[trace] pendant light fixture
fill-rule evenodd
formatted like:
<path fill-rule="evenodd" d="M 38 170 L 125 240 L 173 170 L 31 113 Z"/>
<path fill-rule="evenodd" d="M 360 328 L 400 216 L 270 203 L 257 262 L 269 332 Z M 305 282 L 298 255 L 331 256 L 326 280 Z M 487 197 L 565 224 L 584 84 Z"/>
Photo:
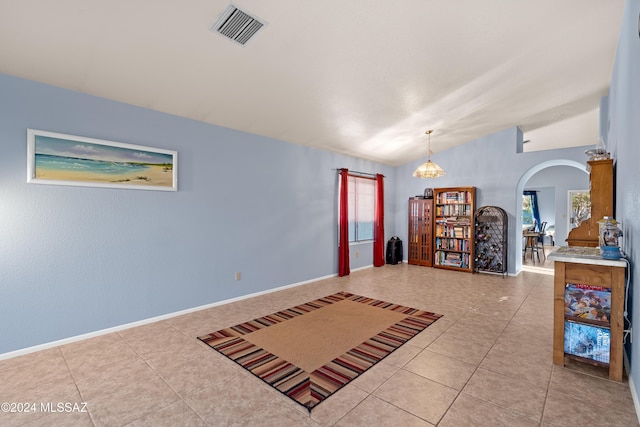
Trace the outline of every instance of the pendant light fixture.
<path fill-rule="evenodd" d="M 442 176 L 446 174 L 444 170 L 438 165 L 434 163 L 430 160 L 430 156 L 432 152 L 430 148 L 430 136 L 433 130 L 429 130 L 425 132 L 428 136 L 428 158 L 427 162 L 419 166 L 413 173 L 413 177 L 422 178 L 436 178 Z"/>

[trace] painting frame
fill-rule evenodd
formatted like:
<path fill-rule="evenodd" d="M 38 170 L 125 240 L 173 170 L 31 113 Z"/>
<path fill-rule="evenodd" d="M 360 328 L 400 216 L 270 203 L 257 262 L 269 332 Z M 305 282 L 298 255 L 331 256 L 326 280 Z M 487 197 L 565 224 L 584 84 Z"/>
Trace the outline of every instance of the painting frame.
<path fill-rule="evenodd" d="M 567 190 L 567 208 L 568 212 L 567 219 L 567 230 L 570 231 L 575 228 L 579 227 L 581 223 L 585 221 L 591 217 L 591 206 L 590 189 L 586 189 L 582 190 Z"/>
<path fill-rule="evenodd" d="M 60 133 L 27 128 L 27 182 L 37 184 L 94 187 L 165 191 L 178 191 L 178 155 L 177 151 Z"/>

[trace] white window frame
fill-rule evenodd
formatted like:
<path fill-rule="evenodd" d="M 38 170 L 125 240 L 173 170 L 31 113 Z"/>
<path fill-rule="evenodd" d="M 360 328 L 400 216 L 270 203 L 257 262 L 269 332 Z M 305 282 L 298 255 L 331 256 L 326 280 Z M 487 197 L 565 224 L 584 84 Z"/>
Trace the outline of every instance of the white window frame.
<path fill-rule="evenodd" d="M 359 244 L 373 241 L 376 183 L 375 179 L 349 175 L 349 223 L 350 227 L 349 232 L 349 245 Z M 371 230 L 367 228 L 365 237 L 361 237 L 359 231 L 359 224 L 371 223 Z M 362 212 L 364 208 L 366 211 Z M 352 223 L 354 228 L 352 229 Z"/>

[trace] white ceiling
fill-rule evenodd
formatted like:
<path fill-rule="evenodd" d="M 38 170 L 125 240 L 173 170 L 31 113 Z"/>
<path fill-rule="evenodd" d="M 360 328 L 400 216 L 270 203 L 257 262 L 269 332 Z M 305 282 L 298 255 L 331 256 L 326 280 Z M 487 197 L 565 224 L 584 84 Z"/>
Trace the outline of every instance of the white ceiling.
<path fill-rule="evenodd" d="M 433 129 L 431 149 L 435 152 L 517 125 L 531 142 L 525 146 L 529 150 L 596 144 L 598 136 L 598 109 L 600 98 L 607 94 L 625 0 L 236 0 L 233 4 L 268 23 L 243 47 L 208 29 L 229 4 L 228 0 L 0 0 L 0 72 L 189 118 L 299 144 L 310 145 L 396 166 L 426 156 L 426 129 Z"/>

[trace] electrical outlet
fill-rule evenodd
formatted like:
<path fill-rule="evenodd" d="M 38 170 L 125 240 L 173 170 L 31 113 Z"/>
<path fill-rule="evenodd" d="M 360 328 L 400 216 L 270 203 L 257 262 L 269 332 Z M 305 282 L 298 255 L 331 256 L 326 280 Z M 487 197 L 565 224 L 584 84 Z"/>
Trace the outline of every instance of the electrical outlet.
<path fill-rule="evenodd" d="M 359 253 L 357 250 L 355 253 L 355 257 L 358 258 L 359 257 Z"/>
<path fill-rule="evenodd" d="M 241 280 L 241 272 L 236 272 L 235 275 L 235 280 L 237 281 Z"/>

